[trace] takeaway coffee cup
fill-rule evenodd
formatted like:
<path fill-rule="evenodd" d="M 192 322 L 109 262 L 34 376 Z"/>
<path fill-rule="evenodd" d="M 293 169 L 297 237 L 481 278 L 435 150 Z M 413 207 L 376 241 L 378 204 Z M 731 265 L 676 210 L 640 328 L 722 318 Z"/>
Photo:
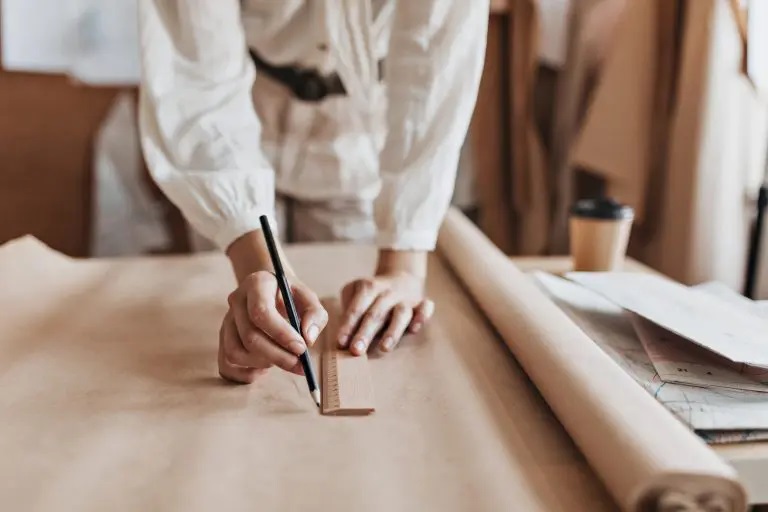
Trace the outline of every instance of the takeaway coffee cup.
<path fill-rule="evenodd" d="M 623 205 L 610 198 L 580 200 L 571 207 L 570 217 L 570 247 L 575 271 L 606 271 L 621 270 L 624 260 L 634 215 L 633 209 L 627 205 Z"/>

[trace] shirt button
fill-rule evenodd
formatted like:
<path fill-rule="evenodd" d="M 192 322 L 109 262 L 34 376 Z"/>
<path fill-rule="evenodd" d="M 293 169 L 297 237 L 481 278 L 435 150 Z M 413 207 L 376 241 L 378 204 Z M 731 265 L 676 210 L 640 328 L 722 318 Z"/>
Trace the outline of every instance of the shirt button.
<path fill-rule="evenodd" d="M 317 44 L 317 49 L 320 51 L 324 52 L 328 50 L 328 45 L 325 43 L 321 43 Z"/>

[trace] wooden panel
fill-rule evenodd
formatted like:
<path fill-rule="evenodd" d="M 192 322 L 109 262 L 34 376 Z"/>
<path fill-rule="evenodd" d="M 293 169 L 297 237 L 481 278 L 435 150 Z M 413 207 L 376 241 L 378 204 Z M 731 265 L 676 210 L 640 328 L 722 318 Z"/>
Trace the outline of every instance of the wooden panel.
<path fill-rule="evenodd" d="M 88 253 L 92 140 L 116 93 L 115 89 L 98 89 L 76 86 L 67 77 L 0 72 L 0 185 L 0 243 L 27 233 L 33 234 L 56 249 L 70 255 L 84 256 Z"/>
<path fill-rule="evenodd" d="M 492 16 L 489 25 L 484 70 L 480 84 L 478 98 L 470 127 L 469 135 L 472 151 L 479 211 L 478 223 L 486 235 L 503 251 L 511 252 L 511 218 L 510 199 L 507 192 L 510 188 L 510 154 L 508 142 L 509 125 L 508 120 L 509 98 L 506 92 L 508 61 L 508 38 L 506 16 Z"/>

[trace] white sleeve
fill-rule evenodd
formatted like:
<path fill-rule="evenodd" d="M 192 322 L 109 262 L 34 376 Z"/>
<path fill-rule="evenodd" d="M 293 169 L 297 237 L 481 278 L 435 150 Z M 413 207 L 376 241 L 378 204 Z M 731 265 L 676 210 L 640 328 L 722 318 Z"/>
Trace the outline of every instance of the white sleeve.
<path fill-rule="evenodd" d="M 140 108 L 140 125 L 142 145 L 150 172 L 158 185 L 173 203 L 177 205 L 194 228 L 223 249 L 244 233 L 260 228 L 259 217 L 263 213 L 274 217 L 275 173 L 260 150 L 261 127 L 252 102 L 251 91 L 256 71 L 247 51 L 240 15 L 240 2 L 236 0 L 139 0 L 139 13 L 142 72 Z"/>
<path fill-rule="evenodd" d="M 398 0 L 385 68 L 388 98 L 387 137 L 381 156 L 382 188 L 375 207 L 379 247 L 406 250 L 432 250 L 435 246 L 438 230 L 451 199 L 459 156 L 476 100 L 484 59 L 489 10 L 489 0 Z"/>

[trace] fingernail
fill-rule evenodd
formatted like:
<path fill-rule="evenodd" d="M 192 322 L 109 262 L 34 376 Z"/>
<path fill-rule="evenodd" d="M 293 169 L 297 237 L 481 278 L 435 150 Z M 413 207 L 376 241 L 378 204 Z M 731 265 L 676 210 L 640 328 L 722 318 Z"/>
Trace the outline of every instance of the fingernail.
<path fill-rule="evenodd" d="M 361 340 L 359 340 L 354 343 L 354 347 L 358 353 L 362 354 L 365 350 L 365 343 Z"/>
<path fill-rule="evenodd" d="M 293 341 L 289 344 L 289 348 L 294 354 L 299 355 L 303 354 L 306 349 L 305 345 L 302 343 L 297 341 Z"/>
<path fill-rule="evenodd" d="M 415 332 L 419 330 L 422 326 L 422 324 L 420 323 L 414 323 L 412 327 L 412 330 Z"/>
<path fill-rule="evenodd" d="M 314 343 L 316 340 L 319 334 L 319 328 L 317 325 L 313 324 L 308 328 L 307 333 L 310 342 Z"/>
<path fill-rule="evenodd" d="M 344 348 L 347 344 L 348 340 L 348 336 L 344 334 L 340 334 L 337 340 L 338 344 L 339 347 Z"/>
<path fill-rule="evenodd" d="M 386 337 L 382 342 L 382 348 L 388 351 L 393 347 L 394 343 L 394 339 L 391 337 Z"/>

